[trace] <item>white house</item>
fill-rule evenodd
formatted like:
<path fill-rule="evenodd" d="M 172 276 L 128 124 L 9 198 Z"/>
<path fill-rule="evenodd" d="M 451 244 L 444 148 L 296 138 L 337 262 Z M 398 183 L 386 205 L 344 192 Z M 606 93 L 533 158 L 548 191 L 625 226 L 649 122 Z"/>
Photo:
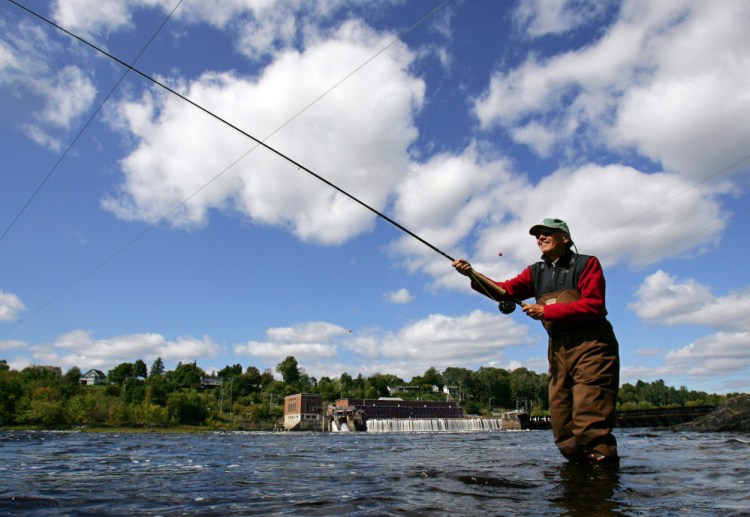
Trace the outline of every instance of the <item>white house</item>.
<path fill-rule="evenodd" d="M 97 385 L 106 383 L 106 375 L 102 371 L 94 369 L 93 368 L 80 377 L 79 383 L 86 385 Z"/>

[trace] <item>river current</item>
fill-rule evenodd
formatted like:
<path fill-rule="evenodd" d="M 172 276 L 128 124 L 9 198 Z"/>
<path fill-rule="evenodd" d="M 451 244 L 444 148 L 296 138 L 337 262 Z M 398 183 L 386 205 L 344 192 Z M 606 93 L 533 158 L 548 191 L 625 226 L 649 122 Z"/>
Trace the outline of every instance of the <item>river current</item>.
<path fill-rule="evenodd" d="M 750 435 L 738 433 L 677 433 L 665 430 L 623 429 L 617 432 L 622 458 L 619 466 L 599 469 L 568 464 L 556 451 L 549 431 L 500 431 L 453 433 L 259 433 L 155 434 L 51 432 L 1 432 L 0 442 L 0 515 L 115 516 L 339 515 L 386 516 L 474 515 L 541 516 L 565 515 L 690 516 L 750 516 Z"/>

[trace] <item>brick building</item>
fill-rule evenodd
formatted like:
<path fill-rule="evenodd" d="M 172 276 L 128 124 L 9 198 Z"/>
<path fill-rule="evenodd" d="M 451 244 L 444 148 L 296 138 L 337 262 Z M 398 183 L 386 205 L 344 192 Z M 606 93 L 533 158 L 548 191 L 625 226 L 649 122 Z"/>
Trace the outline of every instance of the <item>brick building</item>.
<path fill-rule="evenodd" d="M 352 411 L 356 410 L 362 412 L 366 419 L 395 419 L 412 418 L 417 419 L 440 418 L 464 418 L 463 409 L 454 402 L 403 400 L 398 398 L 382 398 L 378 399 L 340 399 L 336 401 L 334 410 L 340 412 Z"/>
<path fill-rule="evenodd" d="M 284 400 L 284 415 L 283 426 L 285 430 L 313 430 L 318 431 L 322 430 L 322 397 L 318 394 L 302 394 L 287 395 Z"/>

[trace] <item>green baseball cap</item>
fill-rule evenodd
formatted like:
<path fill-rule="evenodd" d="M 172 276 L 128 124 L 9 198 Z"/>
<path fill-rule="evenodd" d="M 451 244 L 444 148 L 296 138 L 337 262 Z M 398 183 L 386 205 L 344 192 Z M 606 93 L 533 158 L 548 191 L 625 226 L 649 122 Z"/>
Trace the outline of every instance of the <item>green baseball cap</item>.
<path fill-rule="evenodd" d="M 561 231 L 566 233 L 569 235 L 571 234 L 567 225 L 563 220 L 555 218 L 545 218 L 542 223 L 532 226 L 528 233 L 535 236 L 543 229 L 551 229 Z"/>

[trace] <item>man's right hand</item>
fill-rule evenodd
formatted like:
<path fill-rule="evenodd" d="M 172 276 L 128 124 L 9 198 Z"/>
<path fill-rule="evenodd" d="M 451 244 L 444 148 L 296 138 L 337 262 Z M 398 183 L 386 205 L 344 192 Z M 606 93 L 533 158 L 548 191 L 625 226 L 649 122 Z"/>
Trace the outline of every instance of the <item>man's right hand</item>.
<path fill-rule="evenodd" d="M 467 261 L 463 259 L 458 259 L 453 262 L 452 265 L 456 270 L 456 271 L 465 276 L 470 276 L 473 270 L 471 264 Z"/>

